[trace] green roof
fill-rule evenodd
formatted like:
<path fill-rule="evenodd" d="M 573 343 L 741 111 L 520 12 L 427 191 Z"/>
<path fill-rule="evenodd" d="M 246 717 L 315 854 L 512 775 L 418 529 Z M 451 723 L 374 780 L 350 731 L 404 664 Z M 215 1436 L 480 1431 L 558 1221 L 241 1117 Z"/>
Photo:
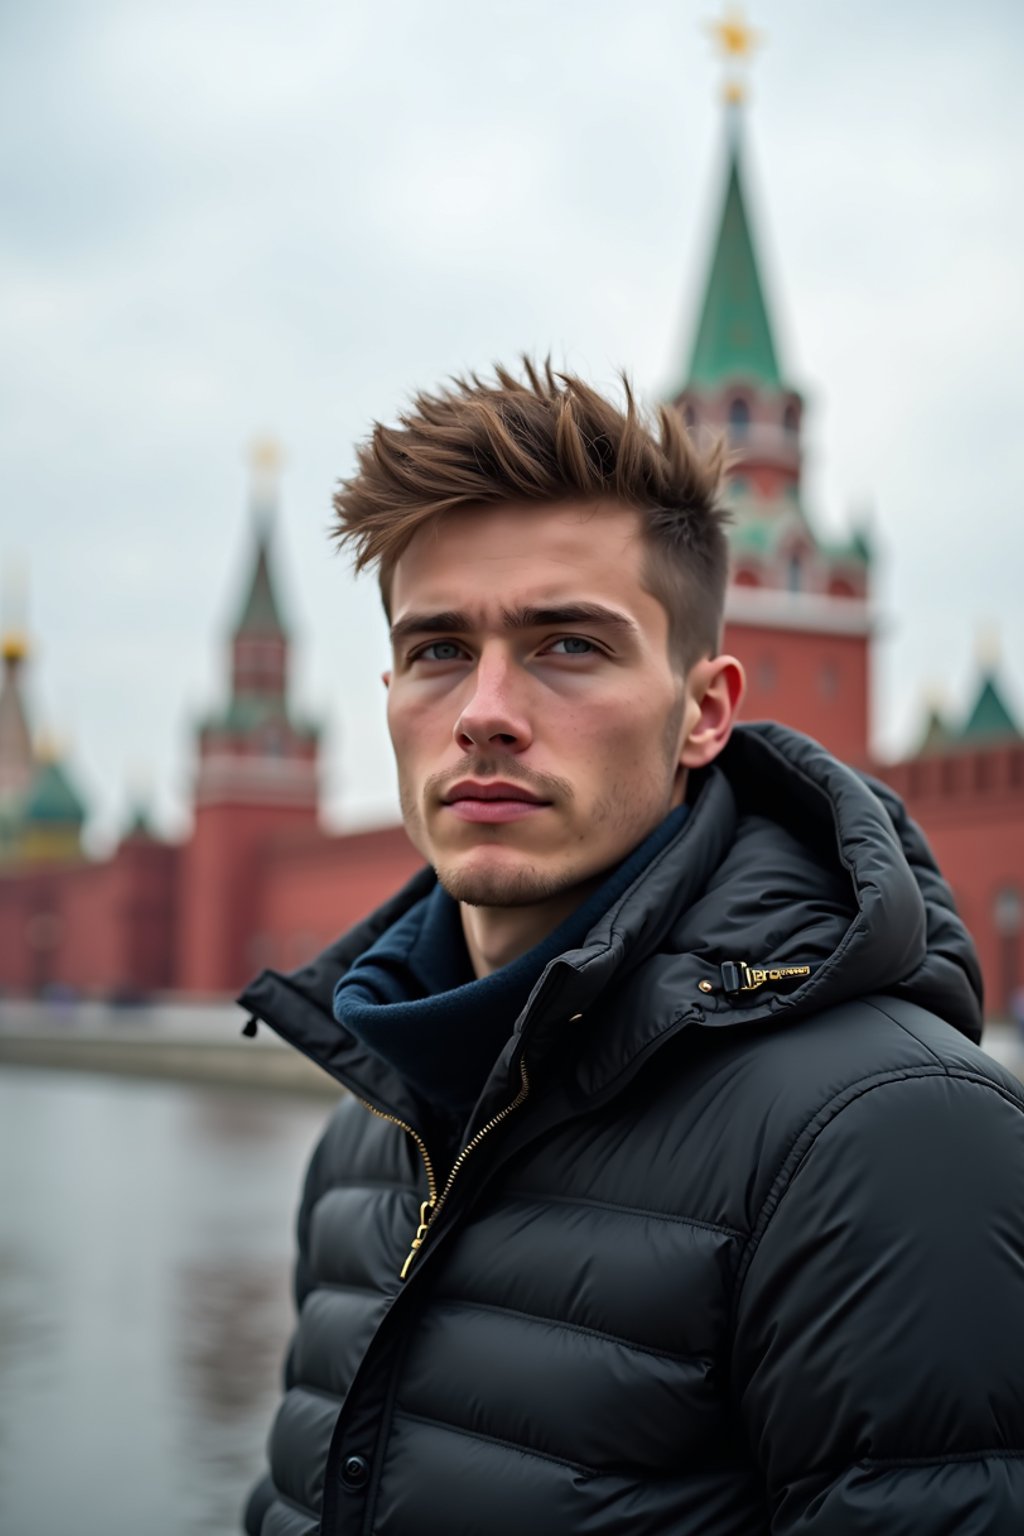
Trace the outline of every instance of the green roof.
<path fill-rule="evenodd" d="M 60 825 L 79 825 L 85 820 L 85 807 L 71 783 L 63 766 L 58 761 L 44 761 L 38 768 L 27 794 L 22 813 L 24 822 L 35 824 Z"/>
<path fill-rule="evenodd" d="M 938 709 L 934 707 L 929 709 L 916 755 L 922 755 L 946 751 L 953 742 L 954 736 Z"/>
<path fill-rule="evenodd" d="M 871 564 L 873 556 L 871 533 L 866 525 L 860 525 L 854 529 L 851 537 L 850 548 L 865 564 Z"/>
<path fill-rule="evenodd" d="M 734 519 L 728 531 L 731 545 L 737 555 L 746 554 L 767 559 L 772 557 L 781 543 L 795 533 L 801 534 L 817 549 L 821 547 L 820 542 L 799 505 L 789 500 L 761 501 L 755 498 L 744 497 L 730 504 Z"/>
<path fill-rule="evenodd" d="M 1008 708 L 998 690 L 991 674 L 987 674 L 983 679 L 981 688 L 969 717 L 960 734 L 960 740 L 965 743 L 1005 739 L 1021 740 L 1021 733 Z"/>
<path fill-rule="evenodd" d="M 818 540 L 818 547 L 822 553 L 832 560 L 850 562 L 869 566 L 871 562 L 870 552 L 859 534 L 855 533 L 847 537 L 840 536 Z"/>
<path fill-rule="evenodd" d="M 743 190 L 737 120 L 730 125 L 728 173 L 725 198 L 686 383 L 699 387 L 715 387 L 732 378 L 746 378 L 763 385 L 783 387 Z"/>
<path fill-rule="evenodd" d="M 268 534 L 264 527 L 257 531 L 256 559 L 252 577 L 235 631 L 235 635 L 281 635 L 286 632 L 274 593 L 269 568 Z"/>

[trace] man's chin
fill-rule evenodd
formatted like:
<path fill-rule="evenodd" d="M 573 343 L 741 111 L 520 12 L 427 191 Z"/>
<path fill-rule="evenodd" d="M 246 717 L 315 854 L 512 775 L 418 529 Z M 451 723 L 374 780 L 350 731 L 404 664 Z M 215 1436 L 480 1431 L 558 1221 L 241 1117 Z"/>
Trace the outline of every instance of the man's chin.
<path fill-rule="evenodd" d="M 545 870 L 527 861 L 488 861 L 438 862 L 435 867 L 440 885 L 454 900 L 470 906 L 508 908 L 538 905 L 557 895 L 576 882 L 571 873 Z"/>

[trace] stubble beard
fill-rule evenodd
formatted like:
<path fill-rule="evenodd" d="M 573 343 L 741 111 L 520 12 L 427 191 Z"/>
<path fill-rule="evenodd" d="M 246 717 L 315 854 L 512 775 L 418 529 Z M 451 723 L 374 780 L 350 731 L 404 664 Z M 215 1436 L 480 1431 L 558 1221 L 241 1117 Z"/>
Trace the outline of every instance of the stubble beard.
<path fill-rule="evenodd" d="M 439 862 L 435 867 L 439 884 L 455 901 L 472 907 L 510 909 L 541 905 L 560 894 L 575 882 L 564 874 L 546 874 L 533 865 L 511 869 L 467 869 L 463 867 L 446 868 Z"/>
<path fill-rule="evenodd" d="M 475 865 L 470 858 L 465 864 L 444 856 L 443 851 L 431 850 L 423 832 L 423 815 L 401 794 L 406 830 L 415 846 L 433 866 L 440 885 L 453 900 L 472 907 L 493 908 L 520 908 L 541 905 L 558 897 L 574 887 L 590 883 L 633 850 L 650 829 L 642 828 L 634 839 L 622 838 L 622 847 L 607 862 L 594 869 L 586 854 L 592 837 L 616 843 L 636 823 L 629 811 L 631 794 L 624 784 L 619 792 L 603 797 L 594 807 L 585 833 L 574 835 L 571 848 L 567 848 L 557 866 L 546 869 L 531 861 L 505 865 L 504 860 Z M 514 855 L 515 850 L 495 839 L 493 845 Z"/>

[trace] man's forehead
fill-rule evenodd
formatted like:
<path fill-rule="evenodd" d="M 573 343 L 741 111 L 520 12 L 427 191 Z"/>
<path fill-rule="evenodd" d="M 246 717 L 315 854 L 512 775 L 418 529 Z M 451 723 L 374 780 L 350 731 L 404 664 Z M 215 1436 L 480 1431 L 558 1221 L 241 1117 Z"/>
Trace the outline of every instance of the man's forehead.
<path fill-rule="evenodd" d="M 459 509 L 418 530 L 397 560 L 392 572 L 391 595 L 394 612 L 411 600 L 437 607 L 477 604 L 481 609 L 495 599 L 509 608 L 531 603 L 559 603 L 579 600 L 582 585 L 608 590 L 636 573 L 628 548 L 643 530 L 639 514 L 619 503 L 572 502 L 552 504 L 505 504 L 495 507 Z"/>

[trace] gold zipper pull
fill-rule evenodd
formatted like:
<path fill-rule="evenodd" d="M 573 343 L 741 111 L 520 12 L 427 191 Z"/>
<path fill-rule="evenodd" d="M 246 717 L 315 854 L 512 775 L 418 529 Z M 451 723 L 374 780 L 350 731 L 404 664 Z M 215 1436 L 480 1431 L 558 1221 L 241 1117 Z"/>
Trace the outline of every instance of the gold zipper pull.
<path fill-rule="evenodd" d="M 400 1278 L 404 1281 L 416 1252 L 421 1247 L 426 1236 L 430 1221 L 430 1215 L 433 1211 L 436 1203 L 434 1199 L 429 1199 L 421 1203 L 420 1210 L 420 1221 L 415 1235 L 412 1240 L 410 1251 L 400 1273 Z"/>
<path fill-rule="evenodd" d="M 433 1181 L 433 1174 L 428 1162 L 428 1186 L 431 1197 L 420 1205 L 420 1222 L 401 1272 L 401 1280 L 405 1280 L 416 1254 L 425 1241 L 428 1229 L 447 1199 L 455 1181 L 467 1159 L 477 1148 L 506 1118 L 520 1107 L 530 1092 L 530 1083 L 525 1060 L 522 1056 L 519 1063 L 521 1079 L 521 1087 L 514 1100 L 478 1130 L 459 1154 L 451 1168 L 446 1183 L 438 1196 Z"/>

